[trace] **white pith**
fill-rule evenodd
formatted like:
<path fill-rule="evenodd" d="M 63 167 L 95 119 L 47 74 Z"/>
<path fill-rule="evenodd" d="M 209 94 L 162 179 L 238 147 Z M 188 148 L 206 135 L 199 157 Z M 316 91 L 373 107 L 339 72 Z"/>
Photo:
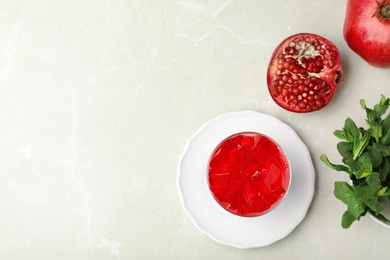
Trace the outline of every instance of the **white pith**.
<path fill-rule="evenodd" d="M 289 44 L 290 47 L 295 47 L 299 54 L 291 56 L 292 57 L 298 59 L 299 62 L 303 57 L 307 58 L 310 57 L 314 57 L 320 55 L 320 52 L 314 48 L 316 47 L 311 44 L 303 41 L 301 41 L 297 43 L 291 42 Z"/>

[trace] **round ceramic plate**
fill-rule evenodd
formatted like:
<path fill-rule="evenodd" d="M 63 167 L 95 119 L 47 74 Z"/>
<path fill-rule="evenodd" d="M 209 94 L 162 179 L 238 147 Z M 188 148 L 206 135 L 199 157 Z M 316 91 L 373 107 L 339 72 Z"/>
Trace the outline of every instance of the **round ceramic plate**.
<path fill-rule="evenodd" d="M 178 186 L 180 198 L 185 211 L 195 226 L 212 239 L 223 244 L 239 248 L 250 248 L 267 246 L 287 236 L 304 218 L 312 200 L 314 192 L 315 173 L 308 149 L 291 127 L 272 116 L 252 111 L 242 111 L 222 115 L 208 122 L 200 128 L 188 142 L 180 161 L 178 171 Z M 216 202 L 211 193 L 207 181 L 207 166 L 209 158 L 216 146 L 227 137 L 233 134 L 246 131 L 251 131 L 264 134 L 275 140 L 281 147 L 286 154 L 290 162 L 292 170 L 292 180 L 288 193 L 278 206 L 267 214 L 256 217 L 243 217 L 230 213 L 224 209 Z"/>

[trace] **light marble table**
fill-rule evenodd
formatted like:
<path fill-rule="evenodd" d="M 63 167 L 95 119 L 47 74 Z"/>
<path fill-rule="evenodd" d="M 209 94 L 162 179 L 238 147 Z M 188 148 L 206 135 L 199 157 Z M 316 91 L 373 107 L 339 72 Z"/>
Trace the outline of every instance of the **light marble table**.
<path fill-rule="evenodd" d="M 346 0 L 307 1 L 223 0 L 208 1 L 184 0 L 0 0 L 0 259 L 265 259 L 354 259 L 378 259 L 389 255 L 388 239 L 390 231 L 368 218 L 364 218 L 346 231 L 340 227 L 340 218 L 346 207 L 333 196 L 333 182 L 347 177 L 328 169 L 318 158 L 324 152 L 333 160 L 337 160 L 336 139 L 332 133 L 349 116 L 364 125 L 364 115 L 358 100 L 365 98 L 369 106 L 378 101 L 381 94 L 390 95 L 390 71 L 372 68 L 350 50 L 343 39 L 342 30 Z M 309 148 L 316 172 L 315 195 L 306 217 L 290 235 L 267 247 L 243 250 L 219 244 L 206 236 L 193 225 L 181 207 L 177 189 L 177 166 L 187 140 L 207 121 L 221 114 L 242 110 L 252 110 L 275 116 L 293 128 Z M 335 43 L 341 51 L 343 67 L 347 75 L 331 103 L 321 111 L 308 114 L 296 114 L 285 111 L 274 104 L 267 91 L 265 75 L 271 53 L 282 39 L 297 32 L 310 32 L 320 34 Z"/>

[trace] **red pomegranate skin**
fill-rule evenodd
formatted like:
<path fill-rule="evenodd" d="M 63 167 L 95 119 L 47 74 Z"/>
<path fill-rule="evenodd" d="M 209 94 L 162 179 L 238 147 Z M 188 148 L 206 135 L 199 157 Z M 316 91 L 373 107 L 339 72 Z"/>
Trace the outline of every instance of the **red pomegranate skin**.
<path fill-rule="evenodd" d="M 380 15 L 380 7 L 385 5 L 383 11 L 385 11 L 386 5 L 390 8 L 390 0 L 348 0 L 343 31 L 344 37 L 349 47 L 371 65 L 380 68 L 390 68 L 390 9 L 388 12 L 389 18 L 386 18 Z"/>

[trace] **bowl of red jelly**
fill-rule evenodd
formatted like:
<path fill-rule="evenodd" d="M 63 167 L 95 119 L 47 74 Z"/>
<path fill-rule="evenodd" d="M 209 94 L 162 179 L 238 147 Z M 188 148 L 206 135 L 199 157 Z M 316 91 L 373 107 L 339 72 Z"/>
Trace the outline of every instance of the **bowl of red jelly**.
<path fill-rule="evenodd" d="M 223 208 L 229 212 L 244 217 L 254 217 L 262 215 L 274 209 L 282 200 L 286 195 L 291 182 L 291 168 L 287 157 L 279 145 L 268 136 L 254 132 L 242 132 L 231 135 L 218 144 L 210 156 L 208 164 L 208 186 L 216 202 Z"/>

